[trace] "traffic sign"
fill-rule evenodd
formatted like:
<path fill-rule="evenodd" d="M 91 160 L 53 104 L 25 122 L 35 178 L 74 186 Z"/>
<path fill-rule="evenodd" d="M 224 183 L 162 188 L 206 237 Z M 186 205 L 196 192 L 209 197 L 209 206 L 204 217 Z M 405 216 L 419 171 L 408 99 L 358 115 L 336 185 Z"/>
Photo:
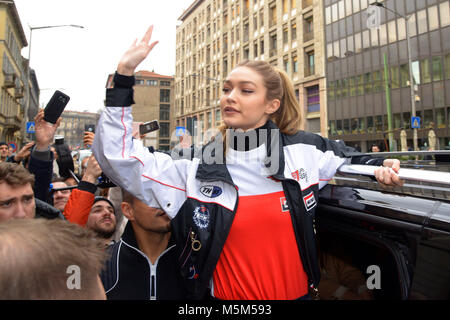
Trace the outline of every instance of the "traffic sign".
<path fill-rule="evenodd" d="M 186 128 L 183 126 L 179 126 L 177 127 L 176 128 L 176 136 L 183 136 L 185 132 Z"/>
<path fill-rule="evenodd" d="M 411 120 L 411 127 L 414 129 L 420 129 L 420 121 L 421 123 L 420 117 L 412 117 Z"/>
<path fill-rule="evenodd" d="M 15 152 L 17 150 L 17 146 L 15 142 L 11 141 L 13 142 L 9 142 L 8 145 L 9 146 L 13 148 L 13 152 Z"/>
<path fill-rule="evenodd" d="M 35 133 L 35 122 L 33 121 L 29 121 L 31 122 L 27 122 L 26 128 L 26 132 L 29 133 Z"/>

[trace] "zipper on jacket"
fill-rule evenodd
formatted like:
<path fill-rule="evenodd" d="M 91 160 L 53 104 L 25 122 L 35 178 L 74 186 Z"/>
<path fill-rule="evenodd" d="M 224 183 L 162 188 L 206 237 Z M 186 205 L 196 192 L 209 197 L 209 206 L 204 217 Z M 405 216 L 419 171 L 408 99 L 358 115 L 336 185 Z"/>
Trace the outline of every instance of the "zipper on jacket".
<path fill-rule="evenodd" d="M 302 232 L 304 234 L 299 234 L 296 236 L 301 237 L 300 241 L 302 242 L 300 245 L 299 251 L 302 250 L 304 251 L 304 258 L 306 258 L 301 260 L 307 260 L 304 263 L 305 271 L 308 277 L 308 288 L 310 293 L 313 298 L 318 295 L 318 290 L 315 283 L 317 281 L 313 277 L 313 269 L 311 263 L 311 258 L 309 255 L 308 250 L 306 246 L 307 243 L 306 238 L 306 233 Z M 293 226 L 295 225 L 295 221 L 293 216 L 294 214 L 294 207 L 291 200 L 283 185 L 283 191 L 288 202 L 289 209 Z M 284 180 L 287 186 L 288 181 L 295 181 L 295 180 L 283 178 L 283 182 Z M 294 226 L 294 233 L 296 229 Z M 299 252 L 300 256 L 301 258 L 301 252 Z M 301 232 L 301 230 L 296 231 Z M 301 197 L 301 192 L 300 195 Z"/>
<path fill-rule="evenodd" d="M 150 285 L 150 300 L 156 300 L 156 264 L 154 265 L 151 264 L 150 266 L 151 270 Z"/>

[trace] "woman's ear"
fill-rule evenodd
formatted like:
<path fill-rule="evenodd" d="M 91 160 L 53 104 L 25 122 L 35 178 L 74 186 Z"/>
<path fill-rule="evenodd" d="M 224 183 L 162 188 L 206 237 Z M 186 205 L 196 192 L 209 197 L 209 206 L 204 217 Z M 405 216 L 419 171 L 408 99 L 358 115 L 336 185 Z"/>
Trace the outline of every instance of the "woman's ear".
<path fill-rule="evenodd" d="M 271 115 L 275 113 L 280 107 L 280 105 L 281 103 L 279 99 L 274 99 L 266 105 L 266 109 L 265 112 L 267 115 Z"/>
<path fill-rule="evenodd" d="M 121 205 L 121 209 L 123 214 L 128 220 L 133 221 L 134 221 L 134 211 L 130 203 L 126 202 L 122 202 Z"/>

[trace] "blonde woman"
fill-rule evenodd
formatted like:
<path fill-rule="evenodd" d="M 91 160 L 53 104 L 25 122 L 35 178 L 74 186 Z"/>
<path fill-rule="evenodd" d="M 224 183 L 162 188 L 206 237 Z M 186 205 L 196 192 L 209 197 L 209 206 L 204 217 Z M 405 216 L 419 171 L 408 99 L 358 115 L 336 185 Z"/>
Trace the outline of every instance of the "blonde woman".
<path fill-rule="evenodd" d="M 151 42 L 152 26 L 142 40 L 134 43 L 121 59 L 115 77 L 115 87 L 107 91 L 107 107 L 100 119 L 94 145 L 94 153 L 106 175 L 116 183 L 150 206 L 162 208 L 172 219 L 172 234 L 177 244 L 179 266 L 191 299 L 200 299 L 210 296 L 216 299 L 308 299 L 311 291 L 316 291 L 320 277 L 313 226 L 314 211 L 317 206 L 319 189 L 331 179 L 340 165 L 350 162 L 386 166 L 375 170 L 377 181 L 386 185 L 401 185 L 402 181 L 388 168 L 399 169 L 399 160 L 377 160 L 366 157 L 350 158 L 344 157 L 349 148 L 311 133 L 300 131 L 301 116 L 292 85 L 286 74 L 261 61 L 247 61 L 240 64 L 229 73 L 223 84 L 223 94 L 220 101 L 223 124 L 220 134 L 191 159 L 174 159 L 163 153 L 151 153 L 137 140 L 132 139 L 132 122 L 131 109 L 135 69 L 147 56 L 157 42 Z"/>

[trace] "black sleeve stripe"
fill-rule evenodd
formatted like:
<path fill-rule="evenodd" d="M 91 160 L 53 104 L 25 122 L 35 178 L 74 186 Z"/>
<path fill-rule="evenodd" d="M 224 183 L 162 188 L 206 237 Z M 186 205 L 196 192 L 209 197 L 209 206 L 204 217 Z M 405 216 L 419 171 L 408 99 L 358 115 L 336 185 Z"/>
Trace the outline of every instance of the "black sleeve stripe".
<path fill-rule="evenodd" d="M 134 92 L 132 88 L 114 88 L 112 89 L 107 89 L 106 94 L 106 100 L 105 105 L 108 107 L 125 107 L 130 106 L 135 103 L 133 99 L 133 92 Z"/>

